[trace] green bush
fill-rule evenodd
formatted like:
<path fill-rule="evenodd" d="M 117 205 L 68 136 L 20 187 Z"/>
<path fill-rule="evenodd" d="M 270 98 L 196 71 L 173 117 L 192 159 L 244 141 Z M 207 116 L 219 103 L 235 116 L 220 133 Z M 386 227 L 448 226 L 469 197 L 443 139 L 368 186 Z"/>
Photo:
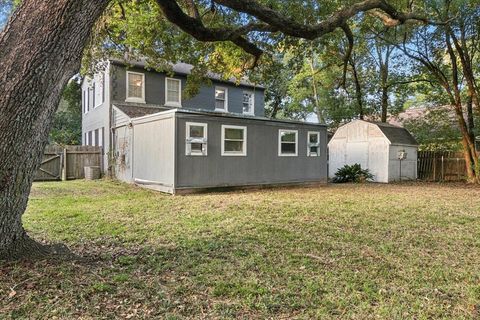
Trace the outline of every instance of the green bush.
<path fill-rule="evenodd" d="M 332 181 L 335 183 L 339 183 L 356 182 L 354 183 L 364 182 L 369 180 L 373 180 L 373 176 L 368 169 L 362 169 L 360 164 L 357 163 L 352 165 L 347 165 L 337 170 L 334 177 Z"/>

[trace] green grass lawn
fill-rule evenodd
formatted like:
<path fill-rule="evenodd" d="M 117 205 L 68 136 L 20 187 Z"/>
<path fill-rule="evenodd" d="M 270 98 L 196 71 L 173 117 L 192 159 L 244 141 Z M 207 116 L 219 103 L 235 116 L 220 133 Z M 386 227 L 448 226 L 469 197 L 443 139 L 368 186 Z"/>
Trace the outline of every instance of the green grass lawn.
<path fill-rule="evenodd" d="M 30 234 L 40 240 L 65 243 L 77 254 L 90 258 L 94 262 L 29 262 L 0 264 L 0 318 L 85 319 L 111 318 L 212 319 L 328 319 L 332 318 L 353 319 L 435 319 L 439 318 L 470 319 L 480 316 L 480 188 L 461 185 L 417 184 L 385 185 L 374 184 L 342 185 L 206 194 L 175 197 L 113 182 L 104 181 L 94 182 L 75 181 L 34 184 L 24 222 Z"/>

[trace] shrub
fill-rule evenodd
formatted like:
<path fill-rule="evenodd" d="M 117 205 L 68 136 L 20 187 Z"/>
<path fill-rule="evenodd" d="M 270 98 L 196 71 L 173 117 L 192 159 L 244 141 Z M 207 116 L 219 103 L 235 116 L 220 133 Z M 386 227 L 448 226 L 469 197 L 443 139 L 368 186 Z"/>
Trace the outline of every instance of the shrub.
<path fill-rule="evenodd" d="M 369 180 L 373 180 L 373 176 L 368 169 L 362 169 L 360 164 L 357 163 L 352 165 L 347 165 L 337 170 L 334 177 L 332 181 L 335 183 L 339 183 L 356 182 L 354 183 L 364 182 Z"/>

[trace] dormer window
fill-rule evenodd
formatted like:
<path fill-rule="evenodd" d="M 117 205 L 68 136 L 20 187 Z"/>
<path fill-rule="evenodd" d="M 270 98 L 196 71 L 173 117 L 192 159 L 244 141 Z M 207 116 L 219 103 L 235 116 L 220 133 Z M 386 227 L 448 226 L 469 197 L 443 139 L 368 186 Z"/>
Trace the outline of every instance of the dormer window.
<path fill-rule="evenodd" d="M 246 114 L 253 115 L 254 113 L 254 96 L 253 92 L 247 91 L 243 91 L 243 113 Z"/>
<path fill-rule="evenodd" d="M 228 92 L 226 88 L 220 87 L 215 87 L 215 110 L 224 112 L 228 111 L 227 102 L 227 96 Z"/>
<path fill-rule="evenodd" d="M 180 107 L 181 105 L 181 80 L 172 78 L 166 78 L 165 87 L 166 85 L 165 94 L 165 99 L 166 97 L 165 105 L 170 106 L 176 107 Z"/>
<path fill-rule="evenodd" d="M 127 71 L 127 88 L 126 101 L 130 102 L 134 102 L 145 103 L 145 76 L 143 73 L 139 73 Z"/>

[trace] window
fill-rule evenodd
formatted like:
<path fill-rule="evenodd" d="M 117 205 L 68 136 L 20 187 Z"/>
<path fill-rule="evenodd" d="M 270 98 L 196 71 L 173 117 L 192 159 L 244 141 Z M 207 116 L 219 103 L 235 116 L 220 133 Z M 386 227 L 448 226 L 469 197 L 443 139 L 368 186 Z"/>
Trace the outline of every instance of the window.
<path fill-rule="evenodd" d="M 86 105 L 87 107 L 86 94 L 86 90 L 82 90 L 82 102 L 83 112 L 86 113 L 87 113 L 87 109 Z"/>
<path fill-rule="evenodd" d="M 228 111 L 227 100 L 228 102 L 228 92 L 226 88 L 219 87 L 215 87 L 215 109 L 219 111 Z"/>
<path fill-rule="evenodd" d="M 93 145 L 95 146 L 99 146 L 99 129 L 96 129 L 94 132 L 94 140 Z"/>
<path fill-rule="evenodd" d="M 88 100 L 87 108 L 87 112 L 89 112 L 92 108 L 93 110 L 93 90 L 91 86 L 92 85 L 89 85 L 87 94 L 88 96 L 87 100 Z"/>
<path fill-rule="evenodd" d="M 199 123 L 187 122 L 186 125 L 186 155 L 199 156 L 207 156 L 207 124 L 203 123 Z"/>
<path fill-rule="evenodd" d="M 89 131 L 88 134 L 87 145 L 91 146 L 92 144 L 92 140 L 93 142 L 92 137 L 92 131 Z"/>
<path fill-rule="evenodd" d="M 297 156 L 298 154 L 297 146 L 298 144 L 298 131 L 296 130 L 281 130 L 283 129 L 279 130 L 279 146 L 278 155 L 281 156 Z"/>
<path fill-rule="evenodd" d="M 104 100 L 104 75 L 103 73 L 99 73 L 94 76 L 95 80 L 94 86 L 95 94 L 95 108 L 103 104 Z"/>
<path fill-rule="evenodd" d="M 319 132 L 313 132 L 309 131 L 307 137 L 307 156 L 319 156 L 319 146 L 320 136 Z"/>
<path fill-rule="evenodd" d="M 254 114 L 254 95 L 252 92 L 244 91 L 243 94 L 243 113 L 246 114 Z"/>
<path fill-rule="evenodd" d="M 127 71 L 127 88 L 126 101 L 133 102 L 145 103 L 145 77 L 143 73 L 139 73 L 131 72 Z"/>
<path fill-rule="evenodd" d="M 181 106 L 181 80 L 177 79 L 170 78 L 166 78 L 166 83 L 165 96 L 166 98 L 165 105 L 172 106 L 177 106 L 175 107 Z"/>
<path fill-rule="evenodd" d="M 222 156 L 246 156 L 247 129 L 246 127 L 240 126 L 222 125 L 222 141 L 221 152 Z"/>

